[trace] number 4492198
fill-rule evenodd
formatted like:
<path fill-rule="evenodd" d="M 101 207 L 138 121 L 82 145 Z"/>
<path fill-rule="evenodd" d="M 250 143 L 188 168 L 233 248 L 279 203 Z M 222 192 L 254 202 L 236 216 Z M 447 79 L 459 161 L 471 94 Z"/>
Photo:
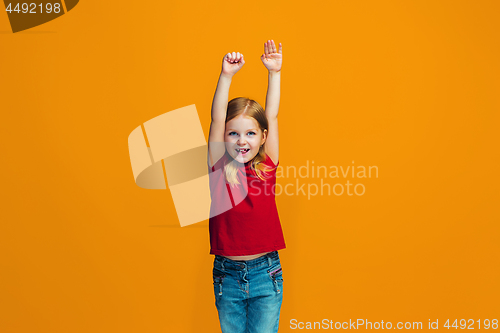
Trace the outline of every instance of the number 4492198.
<path fill-rule="evenodd" d="M 39 4 L 38 7 L 36 3 L 21 3 L 23 4 L 17 3 L 16 5 L 13 9 L 12 7 L 12 3 L 9 3 L 6 9 L 7 12 L 12 13 L 12 12 L 23 13 L 52 13 L 52 12 L 56 13 L 60 13 L 61 11 L 61 7 L 60 3 L 53 3 L 55 4 L 47 3 L 45 5 L 45 11 L 43 5 L 44 4 Z M 39 11 L 36 10 L 39 9 Z"/>
<path fill-rule="evenodd" d="M 464 329 L 498 329 L 498 319 L 491 319 L 493 320 L 488 319 L 480 320 L 480 319 L 475 321 L 472 319 L 467 319 L 469 320 L 463 319 L 455 319 L 453 323 L 450 326 L 450 320 L 449 318 L 443 326 L 449 329 L 452 328 L 459 329 L 457 328 Z M 477 322 L 478 327 L 474 327 Z"/>

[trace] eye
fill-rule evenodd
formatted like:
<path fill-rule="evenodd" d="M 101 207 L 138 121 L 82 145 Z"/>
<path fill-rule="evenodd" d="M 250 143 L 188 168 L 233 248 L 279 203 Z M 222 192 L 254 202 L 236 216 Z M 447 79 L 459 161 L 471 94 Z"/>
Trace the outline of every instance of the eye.
<path fill-rule="evenodd" d="M 227 135 L 231 135 L 230 136 L 234 134 L 237 135 L 237 133 L 233 131 L 231 132 Z"/>
<path fill-rule="evenodd" d="M 247 134 L 255 135 L 256 133 L 252 131 Z"/>

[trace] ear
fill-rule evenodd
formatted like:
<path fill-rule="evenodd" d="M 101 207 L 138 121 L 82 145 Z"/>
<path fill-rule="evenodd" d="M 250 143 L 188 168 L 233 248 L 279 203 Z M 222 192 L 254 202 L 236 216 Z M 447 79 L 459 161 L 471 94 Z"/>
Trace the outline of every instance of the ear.
<path fill-rule="evenodd" d="M 264 129 L 263 134 L 263 139 L 262 137 L 263 142 L 262 140 L 261 145 L 263 145 L 267 139 L 267 131 L 268 133 L 267 129 Z"/>

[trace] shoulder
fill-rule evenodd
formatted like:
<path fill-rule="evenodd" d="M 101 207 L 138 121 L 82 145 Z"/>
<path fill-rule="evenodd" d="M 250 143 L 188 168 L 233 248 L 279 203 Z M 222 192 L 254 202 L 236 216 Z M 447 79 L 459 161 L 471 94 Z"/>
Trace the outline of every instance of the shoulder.
<path fill-rule="evenodd" d="M 277 167 L 279 164 L 279 160 L 276 162 L 273 161 L 270 156 L 266 153 L 266 161 L 265 159 L 264 163 L 272 167 Z"/>
<path fill-rule="evenodd" d="M 207 165 L 210 171 L 212 172 L 219 169 L 223 168 L 227 159 L 226 154 L 227 156 L 226 152 L 222 157 L 217 160 L 215 164 L 211 167 L 209 165 L 207 161 Z"/>

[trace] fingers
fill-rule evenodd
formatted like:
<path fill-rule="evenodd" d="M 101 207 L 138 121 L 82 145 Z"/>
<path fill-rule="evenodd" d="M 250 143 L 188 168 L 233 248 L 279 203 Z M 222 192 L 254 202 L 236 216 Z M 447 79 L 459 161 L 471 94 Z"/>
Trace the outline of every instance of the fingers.
<path fill-rule="evenodd" d="M 277 53 L 282 54 L 282 43 L 279 43 L 279 49 L 277 49 L 276 45 L 274 41 L 275 40 L 269 40 L 264 43 L 264 54 L 260 55 L 262 60 L 272 59 L 274 57 L 270 57 L 271 54 Z M 231 53 L 227 53 L 225 57 L 226 61 L 232 64 L 237 63 L 244 63 L 243 55 L 239 52 L 233 52 Z"/>
<path fill-rule="evenodd" d="M 235 63 L 241 62 L 242 58 L 242 53 L 241 55 L 238 51 L 235 56 L 236 56 L 235 59 Z"/>
<path fill-rule="evenodd" d="M 237 63 L 242 61 L 243 59 L 243 54 L 242 54 L 238 52 L 233 52 L 231 53 L 227 53 L 225 57 L 225 60 L 230 63 Z"/>
<path fill-rule="evenodd" d="M 277 50 L 274 40 L 268 40 L 268 41 L 264 43 L 264 53 L 266 58 L 269 54 L 276 53 L 282 53 L 282 45 L 283 44 L 279 43 L 279 50 Z"/>

